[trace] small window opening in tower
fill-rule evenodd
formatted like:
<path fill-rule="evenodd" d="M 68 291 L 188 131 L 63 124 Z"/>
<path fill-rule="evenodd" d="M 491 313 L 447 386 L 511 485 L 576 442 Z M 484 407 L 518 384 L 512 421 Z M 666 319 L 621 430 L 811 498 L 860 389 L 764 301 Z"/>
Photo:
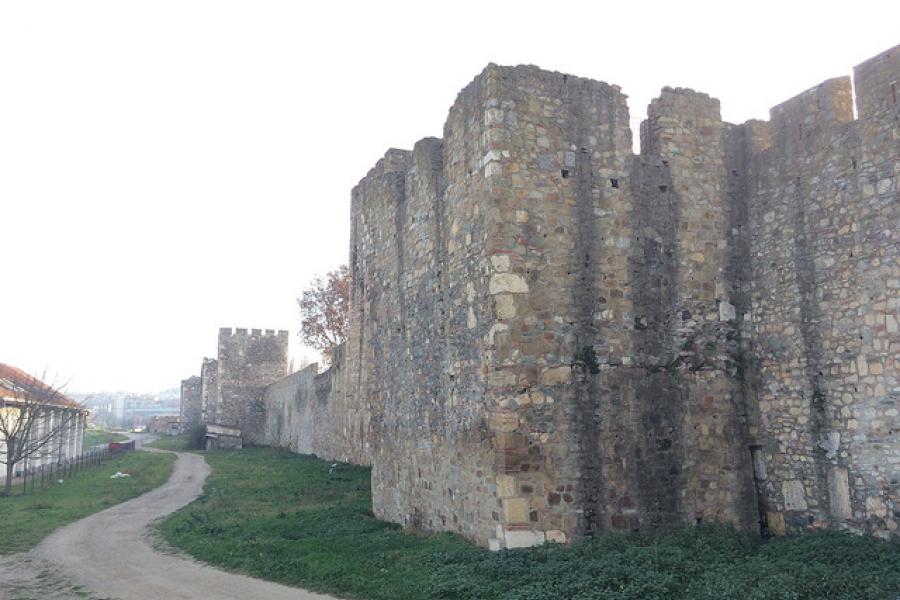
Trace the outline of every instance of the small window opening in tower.
<path fill-rule="evenodd" d="M 659 187 L 659 191 L 664 193 L 665 192 L 667 191 L 668 187 L 667 185 L 660 185 Z"/>
<path fill-rule="evenodd" d="M 610 178 L 610 181 L 611 187 L 615 188 L 619 188 L 619 182 L 617 178 Z"/>
<path fill-rule="evenodd" d="M 569 170 L 567 169 L 562 169 L 561 172 L 561 176 L 564 178 L 568 178 L 569 176 Z"/>
<path fill-rule="evenodd" d="M 896 105 L 897 103 L 897 95 L 896 82 L 891 82 L 892 103 Z"/>

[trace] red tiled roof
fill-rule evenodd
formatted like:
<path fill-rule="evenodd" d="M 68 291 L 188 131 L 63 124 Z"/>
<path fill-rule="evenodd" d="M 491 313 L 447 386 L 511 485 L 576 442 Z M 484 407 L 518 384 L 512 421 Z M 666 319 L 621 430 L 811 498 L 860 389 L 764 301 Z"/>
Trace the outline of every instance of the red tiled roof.
<path fill-rule="evenodd" d="M 81 409 L 85 407 L 64 395 L 61 391 L 51 386 L 15 367 L 0 362 L 0 398 L 10 399 L 43 401 L 51 404 Z"/>

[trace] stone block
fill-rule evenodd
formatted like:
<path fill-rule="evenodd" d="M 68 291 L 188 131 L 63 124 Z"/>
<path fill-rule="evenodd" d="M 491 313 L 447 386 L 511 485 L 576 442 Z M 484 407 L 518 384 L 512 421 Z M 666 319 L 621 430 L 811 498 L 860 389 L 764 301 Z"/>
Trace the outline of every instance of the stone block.
<path fill-rule="evenodd" d="M 524 278 L 519 275 L 512 273 L 496 273 L 490 277 L 489 290 L 492 295 L 507 293 L 519 294 L 529 292 L 529 287 Z"/>
<path fill-rule="evenodd" d="M 571 367 L 566 366 L 562 367 L 548 368 L 541 373 L 541 384 L 549 386 L 560 385 L 571 383 L 572 379 L 572 371 Z"/>
<path fill-rule="evenodd" d="M 526 499 L 517 497 L 503 498 L 504 519 L 507 524 L 526 523 L 529 521 L 529 505 Z"/>
<path fill-rule="evenodd" d="M 802 482 L 798 480 L 790 480 L 782 482 L 782 492 L 785 506 L 785 510 L 789 511 L 806 510 L 808 506 L 806 499 L 806 494 L 804 486 Z"/>
<path fill-rule="evenodd" d="M 831 514 L 835 517 L 844 519 L 852 517 L 852 510 L 849 486 L 849 477 L 847 468 L 838 466 L 831 466 L 828 471 L 829 494 Z"/>
<path fill-rule="evenodd" d="M 504 535 L 505 546 L 507 549 L 526 548 L 542 545 L 545 540 L 544 533 L 540 531 L 526 530 L 505 530 Z"/>

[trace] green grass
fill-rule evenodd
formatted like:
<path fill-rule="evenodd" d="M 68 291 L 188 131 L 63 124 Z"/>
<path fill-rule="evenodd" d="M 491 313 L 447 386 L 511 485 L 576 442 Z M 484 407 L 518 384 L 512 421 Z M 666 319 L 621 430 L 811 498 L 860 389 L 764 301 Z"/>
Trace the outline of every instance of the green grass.
<path fill-rule="evenodd" d="M 147 446 L 163 450 L 180 451 L 184 451 L 188 449 L 187 447 L 189 439 L 187 435 L 180 435 L 172 436 L 160 435 L 157 439 Z"/>
<path fill-rule="evenodd" d="M 83 448 L 88 449 L 98 445 L 106 444 L 110 442 L 116 442 L 127 441 L 128 437 L 120 433 L 116 433 L 95 429 L 86 429 L 84 433 L 84 437 Z"/>
<path fill-rule="evenodd" d="M 86 468 L 60 484 L 55 481 L 49 486 L 21 496 L 21 488 L 14 488 L 14 495 L 7 497 L 0 496 L 0 521 L 3 525 L 0 537 L 0 556 L 26 550 L 36 545 L 46 536 L 59 527 L 146 492 L 164 483 L 172 472 L 175 456 L 170 454 L 153 454 L 145 452 L 132 452 L 108 459 L 103 465 Z M 129 478 L 109 479 L 117 471 L 131 474 Z"/>
<path fill-rule="evenodd" d="M 376 600 L 545 600 L 551 598 L 578 600 L 674 599 L 711 600 L 894 599 L 900 592 L 900 546 L 872 538 L 832 533 L 809 534 L 761 543 L 750 535 L 723 528 L 696 527 L 657 536 L 609 536 L 576 542 L 569 548 L 554 546 L 494 553 L 472 546 L 453 534 L 423 535 L 408 533 L 370 516 L 370 470 L 343 464 L 329 475 L 330 462 L 268 449 L 206 453 L 212 472 L 202 497 L 165 521 L 160 527 L 166 541 L 209 563 L 266 579 L 349 597 Z"/>

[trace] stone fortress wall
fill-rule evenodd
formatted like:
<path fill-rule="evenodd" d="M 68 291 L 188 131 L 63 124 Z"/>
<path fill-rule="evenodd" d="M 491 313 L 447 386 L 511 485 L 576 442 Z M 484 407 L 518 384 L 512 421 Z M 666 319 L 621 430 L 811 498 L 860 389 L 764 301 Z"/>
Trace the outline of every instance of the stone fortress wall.
<path fill-rule="evenodd" d="M 181 427 L 183 432 L 188 432 L 202 423 L 201 377 L 193 376 L 181 381 L 180 392 L 180 407 Z"/>
<path fill-rule="evenodd" d="M 204 358 L 201 367 L 201 420 L 205 423 L 216 423 L 218 410 L 218 362 L 216 359 Z"/>
<path fill-rule="evenodd" d="M 266 417 L 264 410 L 263 397 L 266 386 L 285 377 L 288 373 L 288 331 L 234 328 L 220 328 L 218 338 L 217 359 L 204 358 L 201 367 L 201 375 L 192 377 L 182 382 L 182 432 L 189 432 L 198 425 L 216 425 L 239 431 L 242 438 L 255 444 L 262 440 Z"/>
<path fill-rule="evenodd" d="M 371 466 L 374 512 L 380 518 L 429 530 L 451 530 L 492 548 L 525 546 L 611 530 L 648 530 L 679 524 L 722 522 L 774 532 L 829 526 L 895 536 L 900 522 L 900 458 L 897 373 L 900 246 L 898 184 L 900 46 L 865 62 L 854 70 L 858 118 L 854 118 L 850 78 L 832 79 L 774 108 L 769 122 L 723 123 L 717 100 L 692 90 L 667 88 L 651 104 L 641 130 L 641 155 L 634 155 L 626 99 L 617 86 L 530 67 L 489 66 L 455 99 L 440 139 L 425 138 L 410 151 L 390 150 L 352 191 L 350 328 L 332 368 L 321 375 L 309 368 L 265 388 L 250 440 Z"/>
<path fill-rule="evenodd" d="M 240 429 L 245 440 L 255 442 L 262 438 L 265 419 L 262 400 L 265 387 L 288 375 L 288 332 L 262 329 L 223 328 L 219 330 L 216 378 L 217 393 L 216 424 L 223 425 Z"/>
<path fill-rule="evenodd" d="M 854 72 L 857 118 L 853 115 L 853 86 L 849 77 L 834 78 L 772 109 L 769 123 L 748 123 L 732 132 L 744 149 L 741 162 L 748 173 L 745 201 L 749 209 L 750 290 L 747 296 L 753 315 L 749 338 L 753 360 L 754 407 L 759 413 L 753 436 L 758 448 L 758 485 L 770 528 L 776 531 L 838 522 L 859 529 L 896 533 L 900 518 L 900 405 L 898 311 L 900 307 L 900 210 L 898 202 L 898 175 L 900 171 L 900 106 L 896 97 L 900 76 L 900 48 L 894 48 L 857 66 Z"/>
<path fill-rule="evenodd" d="M 266 421 L 261 438 L 252 441 L 265 445 L 284 448 L 303 454 L 313 454 L 325 458 L 358 464 L 371 464 L 368 410 L 357 406 L 350 391 L 345 347 L 339 347 L 333 355 L 331 369 L 317 375 L 317 365 L 312 365 L 272 384 L 265 389 L 263 403 Z"/>

